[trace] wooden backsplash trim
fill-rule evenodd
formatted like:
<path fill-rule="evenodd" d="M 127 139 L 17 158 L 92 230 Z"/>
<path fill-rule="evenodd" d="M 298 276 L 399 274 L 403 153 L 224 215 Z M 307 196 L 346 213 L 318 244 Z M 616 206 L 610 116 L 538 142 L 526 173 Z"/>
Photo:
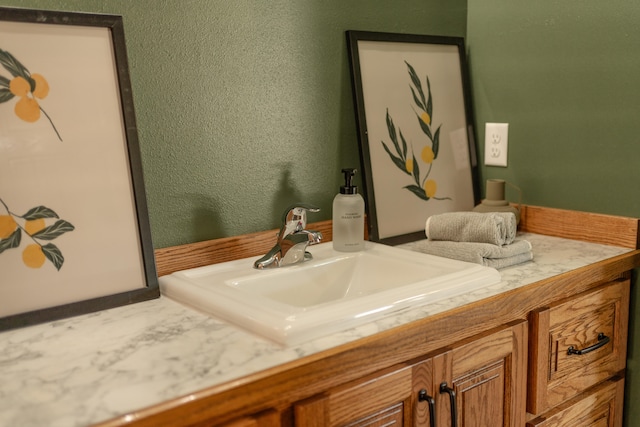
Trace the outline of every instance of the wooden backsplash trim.
<path fill-rule="evenodd" d="M 205 241 L 159 249 L 155 250 L 156 267 L 158 276 L 170 274 L 176 271 L 254 256 L 258 257 L 269 251 L 274 245 L 279 230 L 275 229 L 266 231 Z M 323 241 L 330 241 L 332 237 L 332 220 L 307 224 L 307 229 L 320 231 L 323 235 Z"/>
<path fill-rule="evenodd" d="M 635 218 L 584 212 L 533 206 L 523 206 L 521 212 L 520 230 L 538 234 L 554 236 L 576 240 L 617 246 L 635 249 L 639 248 L 640 236 L 639 219 Z"/>
<path fill-rule="evenodd" d="M 607 244 L 630 248 L 638 248 L 640 237 L 639 219 L 625 217 L 523 205 L 521 212 L 520 230 L 529 232 L 560 237 L 589 242 Z M 254 256 L 259 257 L 273 247 L 278 229 L 164 248 L 155 250 L 156 265 L 158 277 L 181 270 Z M 332 241 L 332 220 L 307 224 L 309 229 L 317 230 L 323 232 L 323 241 Z"/>

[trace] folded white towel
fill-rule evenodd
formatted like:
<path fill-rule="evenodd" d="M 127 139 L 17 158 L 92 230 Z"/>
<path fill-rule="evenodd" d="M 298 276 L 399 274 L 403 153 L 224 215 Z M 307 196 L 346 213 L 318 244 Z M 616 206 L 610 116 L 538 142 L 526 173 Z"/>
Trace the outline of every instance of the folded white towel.
<path fill-rule="evenodd" d="M 417 242 L 412 246 L 412 250 L 433 255 L 475 263 L 499 269 L 531 260 L 533 259 L 533 255 L 531 243 L 526 240 L 516 240 L 509 245 L 499 246 L 487 243 L 467 242 L 437 241 L 426 240 Z"/>
<path fill-rule="evenodd" d="M 500 246 L 509 244 L 514 241 L 517 230 L 516 216 L 511 212 L 493 212 L 489 213 L 471 212 L 453 212 L 433 215 L 426 220 L 425 233 L 429 240 L 446 241 L 488 243 Z"/>

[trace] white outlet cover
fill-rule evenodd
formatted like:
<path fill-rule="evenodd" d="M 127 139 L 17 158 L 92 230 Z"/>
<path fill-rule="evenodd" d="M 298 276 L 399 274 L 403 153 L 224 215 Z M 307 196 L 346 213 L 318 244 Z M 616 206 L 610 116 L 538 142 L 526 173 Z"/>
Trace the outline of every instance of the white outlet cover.
<path fill-rule="evenodd" d="M 488 166 L 498 166 L 507 167 L 508 149 L 508 123 L 486 123 L 485 128 L 485 156 L 484 163 Z"/>

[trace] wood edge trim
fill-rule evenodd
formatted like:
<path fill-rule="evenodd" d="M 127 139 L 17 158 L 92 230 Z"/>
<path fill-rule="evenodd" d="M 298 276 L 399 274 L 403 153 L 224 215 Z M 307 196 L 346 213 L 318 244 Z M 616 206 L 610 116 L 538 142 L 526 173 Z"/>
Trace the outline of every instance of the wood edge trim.
<path fill-rule="evenodd" d="M 629 217 L 552 208 L 524 205 L 521 209 L 521 218 L 519 226 L 520 230 L 539 234 L 548 235 L 576 240 L 624 247 L 638 250 L 640 241 L 640 219 Z"/>
<path fill-rule="evenodd" d="M 511 420 L 513 420 L 513 425 L 524 425 L 526 421 L 527 392 L 528 364 L 528 352 L 529 334 L 528 321 L 521 320 L 519 321 L 511 322 L 512 334 L 512 338 L 514 345 L 514 351 L 516 355 L 516 362 L 518 366 L 512 370 L 511 385 L 512 400 L 511 415 Z M 515 363 L 512 357 L 511 363 Z"/>
<path fill-rule="evenodd" d="M 278 229 L 264 231 L 192 243 L 157 249 L 155 250 L 156 266 L 159 277 L 182 270 L 255 256 L 258 257 L 268 251 L 275 244 Z M 323 234 L 323 241 L 332 241 L 332 220 L 326 220 L 308 224 L 307 228 L 319 231 Z"/>
<path fill-rule="evenodd" d="M 548 376 L 549 361 L 548 357 L 549 353 L 549 336 L 550 310 L 548 306 L 530 311 L 529 322 L 530 331 L 529 342 L 535 344 L 529 347 L 528 377 L 527 412 L 533 414 L 539 414 L 546 408 L 544 391 Z"/>
<path fill-rule="evenodd" d="M 520 228 L 523 231 L 596 243 L 606 244 L 636 249 L 640 246 L 640 219 L 625 217 L 534 206 L 522 205 Z M 155 253 L 157 274 L 161 276 L 182 270 L 265 254 L 273 246 L 278 229 L 258 232 L 156 249 Z M 332 241 L 332 220 L 327 220 L 308 224 L 308 228 L 322 232 L 324 242 Z M 365 219 L 365 238 L 367 228 Z"/>

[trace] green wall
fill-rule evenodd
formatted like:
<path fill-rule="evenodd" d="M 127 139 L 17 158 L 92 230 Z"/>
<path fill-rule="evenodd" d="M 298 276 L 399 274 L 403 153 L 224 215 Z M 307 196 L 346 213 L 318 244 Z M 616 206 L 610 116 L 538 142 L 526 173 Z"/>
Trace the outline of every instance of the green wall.
<path fill-rule="evenodd" d="M 314 0 L 135 0 L 0 0 L 2 5 L 118 14 L 123 15 L 154 246 L 162 247 L 277 228 L 284 207 L 298 200 L 318 205 L 322 211 L 309 217 L 310 222 L 331 218 L 331 203 L 341 184 L 341 168 L 359 165 L 359 159 L 345 36 L 347 29 L 454 35 L 466 34 L 466 0 Z"/>
<path fill-rule="evenodd" d="M 568 0 L 560 1 L 468 0 L 467 41 L 472 78 L 477 130 L 480 146 L 484 147 L 484 122 L 509 122 L 509 163 L 507 168 L 487 167 L 482 168 L 483 178 L 502 178 L 522 188 L 524 203 L 628 216 L 640 217 L 640 154 L 638 114 L 640 110 L 640 32 L 636 29 L 640 18 L 640 3 L 632 0 Z M 629 350 L 626 405 L 626 426 L 640 426 L 640 338 L 638 328 L 640 305 L 637 278 L 632 289 L 631 340 Z"/>
<path fill-rule="evenodd" d="M 522 188 L 524 203 L 640 217 L 640 180 L 637 108 L 640 91 L 640 33 L 634 27 L 640 20 L 640 4 L 631 0 L 577 0 L 528 2 L 509 0 L 233 0 L 0 0 L 1 5 L 10 6 L 122 14 L 124 21 L 154 244 L 161 247 L 275 228 L 282 209 L 295 199 L 318 204 L 324 211 L 309 218 L 313 221 L 331 217 L 331 202 L 340 182 L 340 168 L 358 164 L 356 135 L 344 35 L 346 29 L 467 36 L 479 144 L 481 156 L 485 121 L 510 122 L 509 168 L 484 167 L 483 178 L 503 178 Z M 640 338 L 631 342 L 627 402 L 629 426 L 640 419 L 640 407 L 632 404 L 640 398 Z M 633 289 L 634 313 L 639 311 L 637 285 Z M 632 314 L 632 334 L 637 335 L 637 315 Z"/>
<path fill-rule="evenodd" d="M 629 0 L 600 1 L 582 0 L 521 2 L 504 0 L 469 0 L 468 47 L 472 73 L 477 129 L 480 140 L 484 140 L 484 123 L 488 121 L 509 122 L 509 168 L 489 167 L 484 169 L 486 177 L 506 179 L 522 188 L 525 201 L 533 204 L 640 217 L 640 199 L 637 185 L 640 181 L 640 170 L 633 161 L 640 154 L 638 113 L 640 85 L 637 72 L 640 65 L 640 33 L 636 29 L 640 11 L 640 3 Z"/>

